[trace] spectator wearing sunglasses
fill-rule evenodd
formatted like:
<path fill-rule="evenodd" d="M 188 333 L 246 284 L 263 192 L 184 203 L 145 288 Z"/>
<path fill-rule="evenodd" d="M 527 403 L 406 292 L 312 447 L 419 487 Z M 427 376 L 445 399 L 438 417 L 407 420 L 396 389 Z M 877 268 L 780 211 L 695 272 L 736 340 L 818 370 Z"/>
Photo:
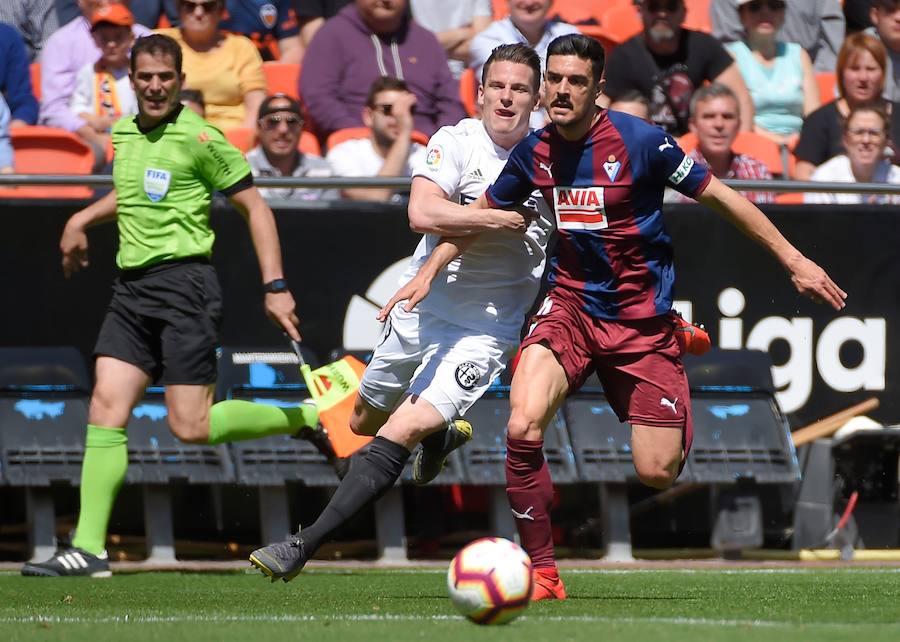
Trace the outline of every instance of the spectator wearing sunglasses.
<path fill-rule="evenodd" d="M 843 142 L 845 153 L 832 158 L 817 168 L 811 177 L 811 181 L 851 183 L 879 183 L 900 184 L 900 168 L 892 164 L 885 154 L 889 140 L 889 117 L 880 105 L 871 104 L 859 106 L 852 109 L 843 127 Z M 900 204 L 900 194 L 876 194 L 806 193 L 803 202 L 821 204 Z"/>
<path fill-rule="evenodd" d="M 743 39 L 726 45 L 726 49 L 734 57 L 754 104 L 753 131 L 783 144 L 790 144 L 800 132 L 804 117 L 821 106 L 817 82 L 809 55 L 796 43 L 788 43 L 778 40 L 776 34 L 784 21 L 786 2 L 782 0 L 738 0 L 738 12 L 746 34 Z"/>
<path fill-rule="evenodd" d="M 695 90 L 707 82 L 714 82 L 728 86 L 739 100 L 742 129 L 751 130 L 753 123 L 753 105 L 737 65 L 721 44 L 708 34 L 683 28 L 686 11 L 684 0 L 643 0 L 640 4 L 640 14 L 643 24 L 643 32 L 633 37 L 615 49 L 610 56 L 605 71 L 607 83 L 605 90 L 609 100 L 615 101 L 628 91 L 639 90 L 649 100 L 651 120 L 673 136 L 680 136 L 688 131 L 691 98 Z"/>
<path fill-rule="evenodd" d="M 837 54 L 845 37 L 845 19 L 840 0 L 790 0 L 787 5 L 783 24 L 777 36 L 781 41 L 797 43 L 810 57 L 817 72 L 834 72 L 837 62 Z M 724 42 L 740 41 L 744 35 L 743 28 L 737 12 L 738 0 L 712 0 L 710 7 L 710 14 L 713 25 L 713 36 Z"/>
<path fill-rule="evenodd" d="M 327 178 L 333 175 L 329 162 L 318 156 L 301 153 L 298 147 L 303 128 L 303 122 L 299 102 L 281 93 L 266 96 L 260 107 L 257 131 L 258 145 L 246 155 L 252 172 L 255 177 L 294 177 Z M 287 200 L 314 200 L 339 198 L 338 190 L 315 188 L 286 188 L 263 188 L 259 191 L 264 197 Z"/>
<path fill-rule="evenodd" d="M 413 169 L 425 161 L 425 147 L 411 141 L 417 98 L 408 89 L 404 81 L 390 77 L 381 77 L 372 83 L 361 118 L 370 131 L 370 137 L 348 140 L 330 149 L 326 157 L 337 176 L 350 177 L 385 177 L 412 176 Z M 345 199 L 369 201 L 383 201 L 396 200 L 400 197 L 390 189 L 354 188 L 342 190 Z"/>
<path fill-rule="evenodd" d="M 219 27 L 224 14 L 224 0 L 178 0 L 180 27 L 157 30 L 159 33 L 173 38 L 182 48 L 186 88 L 200 90 L 203 94 L 206 106 L 206 119 L 221 130 L 241 127 L 255 128 L 260 104 L 266 96 L 266 83 L 262 68 L 262 59 L 255 45 L 246 37 L 226 32 Z"/>
<path fill-rule="evenodd" d="M 39 124 L 64 129 L 75 132 L 86 125 L 86 121 L 71 111 L 70 106 L 75 88 L 77 75 L 82 68 L 99 60 L 102 52 L 93 37 L 91 20 L 95 12 L 109 5 L 130 3 L 105 0 L 78 0 L 82 14 L 53 33 L 47 40 L 41 54 L 41 95 Z M 138 38 L 152 33 L 145 26 L 135 23 L 131 28 L 133 35 Z"/>

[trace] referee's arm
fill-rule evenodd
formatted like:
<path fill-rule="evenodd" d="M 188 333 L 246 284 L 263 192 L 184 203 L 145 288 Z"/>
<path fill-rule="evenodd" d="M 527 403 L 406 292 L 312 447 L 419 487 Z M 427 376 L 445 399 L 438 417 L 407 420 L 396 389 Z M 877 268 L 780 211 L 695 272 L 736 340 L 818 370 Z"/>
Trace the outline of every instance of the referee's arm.
<path fill-rule="evenodd" d="M 226 195 L 244 217 L 247 222 L 260 267 L 263 284 L 284 278 L 279 238 L 273 213 L 251 180 L 245 188 L 234 192 L 226 189 Z M 277 325 L 281 326 L 293 340 L 298 342 L 301 338 L 297 328 L 299 320 L 295 312 L 295 302 L 289 290 L 278 292 L 270 292 L 265 294 L 265 305 L 267 313 Z"/>
<path fill-rule="evenodd" d="M 86 233 L 86 229 L 94 225 L 115 219 L 117 207 L 116 192 L 114 188 L 102 198 L 72 215 L 67 222 L 60 240 L 60 248 L 62 255 L 62 265 L 65 277 L 69 278 L 72 274 L 80 269 L 88 266 L 88 245 Z"/>

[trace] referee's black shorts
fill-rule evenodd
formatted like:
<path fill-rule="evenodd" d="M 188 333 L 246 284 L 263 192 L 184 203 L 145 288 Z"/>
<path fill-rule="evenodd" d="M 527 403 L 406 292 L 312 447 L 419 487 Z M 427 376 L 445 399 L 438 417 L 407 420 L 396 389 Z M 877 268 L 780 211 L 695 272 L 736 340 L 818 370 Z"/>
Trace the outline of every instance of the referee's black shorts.
<path fill-rule="evenodd" d="M 95 356 L 109 356 L 135 365 L 148 373 L 153 381 L 162 384 L 213 384 L 216 379 L 216 353 L 222 314 L 222 297 L 220 285 L 214 269 L 205 258 L 192 258 L 158 264 L 147 268 L 122 271 L 113 284 L 113 294 L 94 349 Z"/>

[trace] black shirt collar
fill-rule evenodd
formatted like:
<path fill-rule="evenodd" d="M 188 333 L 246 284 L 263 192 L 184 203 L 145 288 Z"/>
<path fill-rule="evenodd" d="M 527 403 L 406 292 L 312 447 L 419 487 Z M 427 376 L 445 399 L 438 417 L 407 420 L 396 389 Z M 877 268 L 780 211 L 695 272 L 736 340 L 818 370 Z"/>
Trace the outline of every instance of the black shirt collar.
<path fill-rule="evenodd" d="M 166 116 L 148 129 L 143 128 L 140 124 L 139 115 L 134 116 L 134 121 L 139 131 L 143 134 L 147 134 L 165 124 L 175 121 L 180 114 L 184 107 L 184 104 L 178 103 Z"/>

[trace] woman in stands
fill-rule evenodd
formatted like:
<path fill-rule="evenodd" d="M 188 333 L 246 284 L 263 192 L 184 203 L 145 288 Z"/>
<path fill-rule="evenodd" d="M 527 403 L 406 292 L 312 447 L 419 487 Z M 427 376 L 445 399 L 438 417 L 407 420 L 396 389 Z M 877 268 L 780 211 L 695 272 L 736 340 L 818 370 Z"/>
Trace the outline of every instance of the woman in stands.
<path fill-rule="evenodd" d="M 857 33 L 847 37 L 838 55 L 837 68 L 837 82 L 839 98 L 824 105 L 808 116 L 803 125 L 798 143 L 794 152 L 797 159 L 794 177 L 799 180 L 808 180 L 818 165 L 835 156 L 844 152 L 844 121 L 854 108 L 873 102 L 880 104 L 889 117 L 889 140 L 900 141 L 900 105 L 882 100 L 887 63 L 887 53 L 882 43 L 874 36 L 863 33 Z M 888 155 L 893 155 L 893 151 L 887 151 Z"/>
<path fill-rule="evenodd" d="M 736 62 L 753 100 L 755 113 L 753 130 L 757 133 L 784 144 L 792 143 L 800 131 L 804 117 L 820 107 L 820 99 L 815 75 L 810 57 L 798 44 L 778 41 L 775 36 L 784 21 L 786 0 L 737 0 L 737 10 L 746 35 L 743 40 L 725 45 Z"/>
<path fill-rule="evenodd" d="M 828 160 L 813 172 L 811 181 L 836 182 L 883 183 L 900 184 L 900 167 L 894 166 L 886 156 L 889 133 L 890 119 L 882 107 L 876 104 L 853 107 L 844 125 L 842 140 L 846 152 Z M 874 194 L 806 193 L 803 202 L 822 204 L 900 204 L 900 194 Z"/>
<path fill-rule="evenodd" d="M 207 121 L 224 130 L 240 127 L 255 128 L 258 110 L 266 94 L 266 83 L 262 68 L 262 60 L 254 44 L 247 37 L 226 33 L 218 28 L 224 12 L 224 0 L 178 0 L 180 28 L 159 29 L 159 33 L 172 37 L 180 44 L 183 52 L 183 67 L 185 75 L 185 87 L 201 91 L 204 97 Z"/>

